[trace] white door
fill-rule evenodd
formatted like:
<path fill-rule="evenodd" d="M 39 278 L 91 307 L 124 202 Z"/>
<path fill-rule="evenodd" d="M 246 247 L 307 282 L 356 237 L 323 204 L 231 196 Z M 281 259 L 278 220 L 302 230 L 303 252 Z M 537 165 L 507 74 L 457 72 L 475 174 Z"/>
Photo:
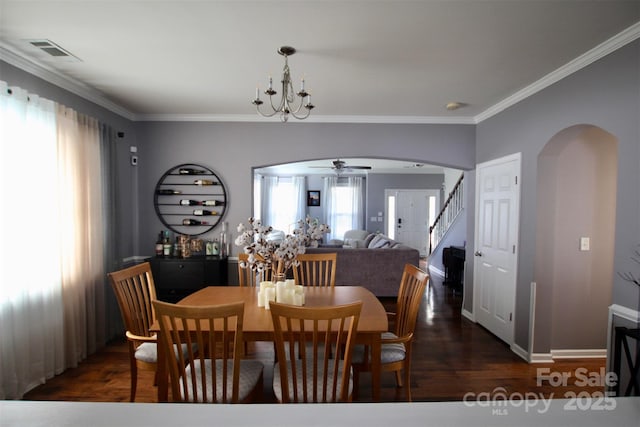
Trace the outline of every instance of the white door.
<path fill-rule="evenodd" d="M 519 152 L 517 154 L 477 165 L 476 174 L 476 223 L 474 275 L 474 314 L 476 321 L 507 343 L 513 344 L 516 277 L 518 246 L 519 208 L 520 186 L 518 181 L 521 161 Z"/>
<path fill-rule="evenodd" d="M 427 249 L 429 230 L 429 226 L 433 221 L 437 212 L 436 210 L 439 205 L 439 190 L 386 190 L 387 210 L 387 234 L 393 239 L 411 247 L 418 249 L 423 256 L 427 256 Z"/>

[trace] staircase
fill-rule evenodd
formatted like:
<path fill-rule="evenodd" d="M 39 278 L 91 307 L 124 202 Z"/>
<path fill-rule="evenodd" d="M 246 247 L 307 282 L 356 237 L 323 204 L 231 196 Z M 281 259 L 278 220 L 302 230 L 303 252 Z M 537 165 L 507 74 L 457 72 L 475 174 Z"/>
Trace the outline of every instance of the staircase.
<path fill-rule="evenodd" d="M 462 174 L 445 202 L 442 209 L 429 229 L 429 255 L 433 252 L 463 209 L 464 189 L 463 178 L 464 180 L 464 174 Z"/>

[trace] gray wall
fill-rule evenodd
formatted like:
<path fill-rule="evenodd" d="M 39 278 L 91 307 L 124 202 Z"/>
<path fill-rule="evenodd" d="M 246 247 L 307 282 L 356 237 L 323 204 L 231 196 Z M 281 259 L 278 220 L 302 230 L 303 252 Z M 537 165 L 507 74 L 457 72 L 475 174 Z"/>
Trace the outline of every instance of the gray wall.
<path fill-rule="evenodd" d="M 521 348 L 528 349 L 529 325 L 530 283 L 536 280 L 534 270 L 536 249 L 537 157 L 547 142 L 564 129 L 581 123 L 597 126 L 618 138 L 618 161 L 614 270 L 610 279 L 613 283 L 612 302 L 638 310 L 639 288 L 624 281 L 614 272 L 638 270 L 629 257 L 640 242 L 640 126 L 640 40 L 626 46 L 495 116 L 477 125 L 476 148 L 476 163 L 482 162 L 517 152 L 522 152 L 520 248 L 516 298 L 515 341 Z M 537 335 L 533 349 L 537 354 L 551 351 L 551 334 Z M 588 307 L 574 308 L 586 316 L 590 315 Z M 602 336 L 598 339 L 601 348 L 606 348 L 606 337 Z M 544 315 L 552 315 L 549 310 Z"/>
<path fill-rule="evenodd" d="M 384 216 L 385 210 L 385 189 L 413 189 L 440 190 L 440 203 L 443 203 L 443 198 L 442 187 L 444 180 L 444 174 L 371 174 L 367 176 L 367 196 L 366 229 L 375 232 L 379 231 L 385 233 L 386 216 Z M 371 217 L 377 217 L 378 212 L 383 212 L 383 222 L 372 222 Z"/>
<path fill-rule="evenodd" d="M 180 163 L 201 163 L 214 169 L 225 181 L 229 197 L 229 208 L 225 218 L 235 239 L 237 224 L 244 221 L 251 215 L 252 197 L 252 169 L 261 166 L 312 159 L 362 157 L 401 159 L 471 170 L 474 165 L 474 125 L 409 125 L 365 124 L 267 123 L 144 122 L 138 123 L 140 190 L 140 255 L 152 253 L 156 235 L 162 227 L 153 210 L 153 191 L 157 181 L 166 170 Z M 211 232 L 216 234 L 220 231 L 218 227 Z M 237 248 L 232 248 L 233 253 L 237 253 Z"/>

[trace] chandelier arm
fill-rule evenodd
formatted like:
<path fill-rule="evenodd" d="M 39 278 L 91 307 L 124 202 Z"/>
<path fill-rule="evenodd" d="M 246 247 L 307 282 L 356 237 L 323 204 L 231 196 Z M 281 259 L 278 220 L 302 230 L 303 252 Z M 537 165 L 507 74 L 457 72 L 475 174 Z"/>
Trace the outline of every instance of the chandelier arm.
<path fill-rule="evenodd" d="M 282 110 L 285 106 L 285 100 L 284 95 L 282 98 L 279 103 L 279 106 L 276 108 L 273 103 L 273 97 L 269 95 L 269 99 L 271 107 L 274 111 L 274 114 L 279 111 L 283 111 Z"/>
<path fill-rule="evenodd" d="M 305 119 L 310 115 L 311 109 L 307 109 L 307 110 L 306 114 L 300 116 L 298 115 L 297 114 L 299 110 L 299 108 L 297 111 L 289 113 L 294 117 L 297 119 L 301 120 Z"/>

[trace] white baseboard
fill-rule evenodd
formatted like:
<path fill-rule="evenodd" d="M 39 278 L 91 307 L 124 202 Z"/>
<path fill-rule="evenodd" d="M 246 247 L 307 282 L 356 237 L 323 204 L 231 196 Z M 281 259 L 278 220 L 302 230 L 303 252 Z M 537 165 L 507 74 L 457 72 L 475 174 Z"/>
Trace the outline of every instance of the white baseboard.
<path fill-rule="evenodd" d="M 551 353 L 532 353 L 529 358 L 529 362 L 532 363 L 554 363 L 553 357 Z"/>
<path fill-rule="evenodd" d="M 514 343 L 510 347 L 513 352 L 517 355 L 523 359 L 528 362 L 530 362 L 529 353 L 521 347 L 518 345 Z"/>
<path fill-rule="evenodd" d="M 606 358 L 607 353 L 607 349 L 565 349 L 561 350 L 553 350 L 549 353 L 532 353 L 529 358 L 529 363 L 554 363 L 555 360 L 566 359 L 578 359 L 601 358 Z M 521 355 L 516 351 L 512 347 L 515 353 Z"/>
<path fill-rule="evenodd" d="M 580 359 L 585 358 L 606 358 L 607 353 L 607 349 L 564 349 L 562 350 L 551 350 L 551 354 L 554 359 L 565 359 L 576 358 Z"/>
<path fill-rule="evenodd" d="M 462 315 L 471 321 L 475 323 L 475 317 L 473 313 L 463 308 L 461 312 Z"/>

